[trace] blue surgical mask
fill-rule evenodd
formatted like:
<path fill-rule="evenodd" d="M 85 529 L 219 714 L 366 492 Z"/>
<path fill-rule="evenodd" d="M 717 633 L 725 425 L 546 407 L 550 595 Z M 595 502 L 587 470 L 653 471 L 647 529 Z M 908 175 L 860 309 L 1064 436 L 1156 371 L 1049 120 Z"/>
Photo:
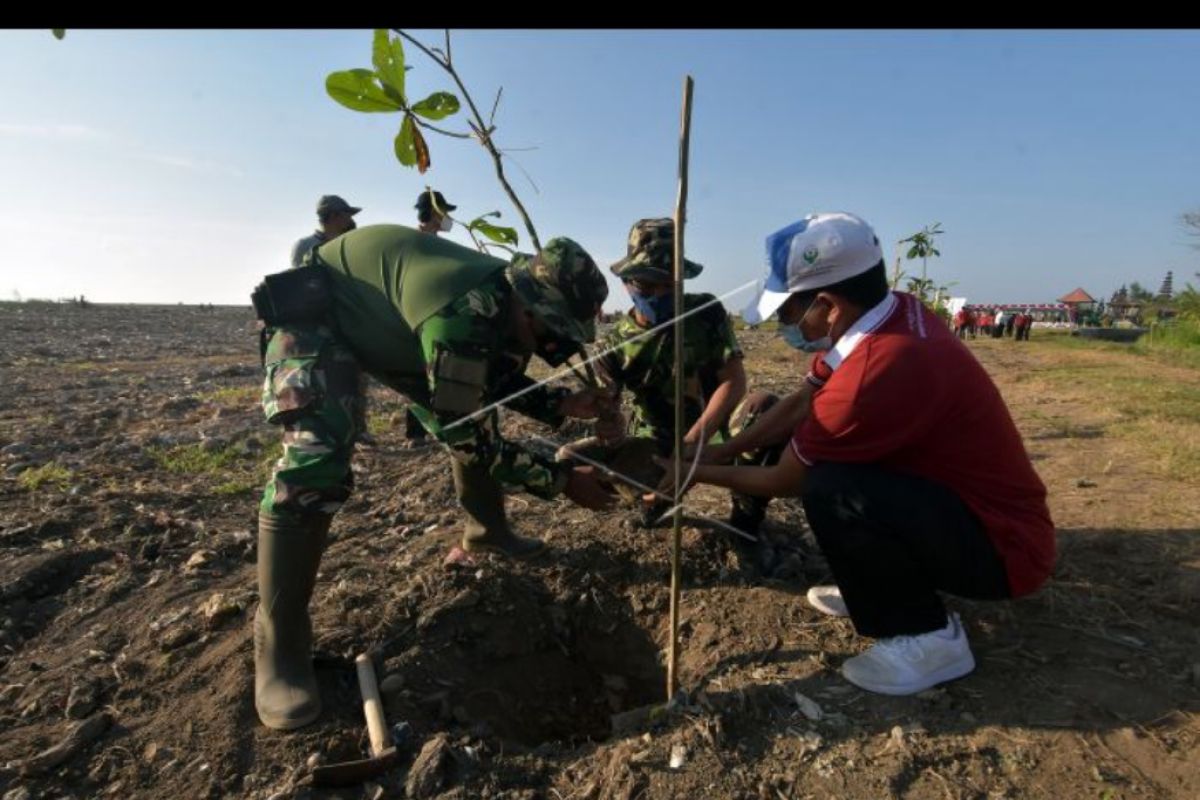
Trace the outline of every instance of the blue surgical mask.
<path fill-rule="evenodd" d="M 832 348 L 833 344 L 832 339 L 828 334 L 815 340 L 808 339 L 801 330 L 800 325 L 811 311 L 816 301 L 815 297 L 808 308 L 796 323 L 789 325 L 780 325 L 779 329 L 781 337 L 790 347 L 806 352 L 813 352 L 826 351 Z"/>
<path fill-rule="evenodd" d="M 631 291 L 630 296 L 635 307 L 647 320 L 653 326 L 669 320 L 673 317 L 673 296 L 669 294 L 653 297 L 647 297 Z"/>
<path fill-rule="evenodd" d="M 781 337 L 787 344 L 796 349 L 806 352 L 816 352 L 829 350 L 834 346 L 831 339 L 828 335 L 815 340 L 810 340 L 805 337 L 798 325 L 781 325 L 779 329 Z"/>

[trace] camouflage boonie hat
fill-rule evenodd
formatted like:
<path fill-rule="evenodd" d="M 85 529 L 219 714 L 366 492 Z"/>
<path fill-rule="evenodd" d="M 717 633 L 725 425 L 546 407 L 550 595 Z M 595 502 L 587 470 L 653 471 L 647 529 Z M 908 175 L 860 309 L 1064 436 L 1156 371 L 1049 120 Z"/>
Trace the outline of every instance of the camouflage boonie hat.
<path fill-rule="evenodd" d="M 674 221 L 670 218 L 639 219 L 633 226 L 629 234 L 627 256 L 611 266 L 611 271 L 623 280 L 639 278 L 654 280 L 673 280 L 674 248 Z M 693 278 L 700 275 L 703 265 L 684 259 L 684 278 Z"/>
<path fill-rule="evenodd" d="M 568 238 L 559 237 L 548 241 L 537 256 L 520 253 L 514 256 L 507 270 L 507 278 L 525 305 L 555 333 L 577 343 L 593 342 L 596 334 L 595 318 L 608 294 L 607 283 L 591 256 L 577 243 Z"/>

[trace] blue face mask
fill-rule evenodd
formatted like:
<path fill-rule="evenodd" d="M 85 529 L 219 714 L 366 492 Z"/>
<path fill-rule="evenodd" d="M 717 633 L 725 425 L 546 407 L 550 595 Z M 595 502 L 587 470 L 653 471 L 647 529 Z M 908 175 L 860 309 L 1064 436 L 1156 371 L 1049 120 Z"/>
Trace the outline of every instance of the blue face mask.
<path fill-rule="evenodd" d="M 806 352 L 826 351 L 832 348 L 832 341 L 828 335 L 816 340 L 810 340 L 806 338 L 797 325 L 788 326 L 780 326 L 780 335 L 788 345 L 796 349 Z"/>
<path fill-rule="evenodd" d="M 796 323 L 789 325 L 780 325 L 779 329 L 781 337 L 790 347 L 806 352 L 813 352 L 826 351 L 832 348 L 833 344 L 832 339 L 828 334 L 818 339 L 810 340 L 802 332 L 800 325 L 811 310 L 817 299 L 814 298 L 807 310 Z"/>
<path fill-rule="evenodd" d="M 647 320 L 653 326 L 669 320 L 673 317 L 673 296 L 669 294 L 655 297 L 649 297 L 630 291 L 630 296 L 635 307 Z"/>

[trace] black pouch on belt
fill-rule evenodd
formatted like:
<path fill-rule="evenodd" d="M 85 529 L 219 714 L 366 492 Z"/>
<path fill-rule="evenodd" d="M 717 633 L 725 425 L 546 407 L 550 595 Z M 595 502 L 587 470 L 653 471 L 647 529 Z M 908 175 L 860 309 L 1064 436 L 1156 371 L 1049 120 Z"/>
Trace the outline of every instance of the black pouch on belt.
<path fill-rule="evenodd" d="M 266 276 L 250 296 L 258 318 L 268 325 L 275 325 L 291 323 L 312 323 L 322 321 L 326 316 L 332 303 L 327 271 L 319 265 L 310 265 Z"/>

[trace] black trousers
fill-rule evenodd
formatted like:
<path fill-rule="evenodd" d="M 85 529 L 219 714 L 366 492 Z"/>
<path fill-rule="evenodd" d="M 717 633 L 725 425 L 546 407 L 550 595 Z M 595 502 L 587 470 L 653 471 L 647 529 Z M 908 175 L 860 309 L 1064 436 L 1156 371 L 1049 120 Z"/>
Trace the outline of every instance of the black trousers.
<path fill-rule="evenodd" d="M 802 499 L 809 523 L 830 566 L 858 633 L 879 638 L 926 633 L 944 627 L 948 616 L 937 591 L 974 599 L 997 600 L 1011 597 L 1004 565 L 978 520 L 955 493 L 947 487 L 925 479 L 889 471 L 874 465 L 824 462 L 809 470 Z"/>

